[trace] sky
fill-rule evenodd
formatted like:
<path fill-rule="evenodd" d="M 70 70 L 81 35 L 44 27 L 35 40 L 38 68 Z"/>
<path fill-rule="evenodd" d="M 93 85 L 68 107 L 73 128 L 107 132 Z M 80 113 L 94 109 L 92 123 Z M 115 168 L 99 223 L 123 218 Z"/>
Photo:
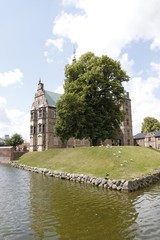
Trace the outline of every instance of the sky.
<path fill-rule="evenodd" d="M 89 51 L 93 52 L 98 56 L 107 55 L 115 60 L 120 61 L 122 69 L 124 69 L 130 77 L 129 82 L 124 84 L 125 89 L 129 92 L 132 105 L 132 114 L 133 134 L 141 133 L 141 125 L 144 118 L 149 116 L 160 120 L 160 27 L 160 0 L 68 0 L 1 0 L 0 3 L 0 137 L 2 138 L 6 135 L 12 136 L 15 132 L 21 134 L 25 141 L 29 141 L 30 123 L 30 111 L 39 80 L 43 81 L 45 90 L 63 93 L 64 73 L 65 65 L 71 62 L 74 50 L 76 50 L 76 58 Z"/>

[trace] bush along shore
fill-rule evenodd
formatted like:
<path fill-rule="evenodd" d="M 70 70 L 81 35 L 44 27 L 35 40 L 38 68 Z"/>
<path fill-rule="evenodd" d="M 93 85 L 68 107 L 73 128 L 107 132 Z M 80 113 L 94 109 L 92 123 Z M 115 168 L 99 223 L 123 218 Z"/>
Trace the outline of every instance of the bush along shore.
<path fill-rule="evenodd" d="M 10 164 L 14 167 L 25 170 L 30 171 L 37 173 L 40 173 L 47 176 L 54 177 L 66 180 L 73 181 L 81 183 L 87 183 L 99 187 L 107 188 L 120 191 L 125 191 L 130 192 L 142 189 L 156 183 L 160 180 L 160 170 L 157 170 L 155 173 L 143 176 L 144 177 L 134 179 L 132 180 L 119 179 L 119 180 L 114 179 L 112 180 L 107 177 L 103 178 L 85 175 L 86 174 L 79 174 L 59 172 L 54 170 L 50 170 L 45 168 L 41 168 L 29 166 L 22 164 L 20 164 L 13 162 Z"/>

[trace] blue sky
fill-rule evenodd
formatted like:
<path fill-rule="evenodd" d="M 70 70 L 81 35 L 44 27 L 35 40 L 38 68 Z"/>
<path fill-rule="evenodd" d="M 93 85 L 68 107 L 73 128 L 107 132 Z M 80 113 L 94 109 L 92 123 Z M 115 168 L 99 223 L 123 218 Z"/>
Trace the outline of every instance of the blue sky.
<path fill-rule="evenodd" d="M 127 91 L 129 91 L 132 102 L 133 134 L 135 134 L 141 131 L 141 124 L 145 116 L 151 116 L 160 120 L 160 95 L 159 91 L 160 87 L 160 33 L 159 29 L 160 23 L 160 13 L 159 15 L 160 4 L 160 0 L 93 0 L 5 0 L 0 0 L 0 29 L 1 33 L 0 38 L 0 138 L 7 134 L 11 135 L 16 132 L 21 134 L 25 140 L 29 140 L 29 124 L 30 110 L 34 97 L 39 79 L 44 83 L 45 89 L 62 93 L 62 87 L 64 80 L 64 67 L 72 58 L 74 48 L 76 45 L 76 54 L 77 58 L 82 54 L 88 51 L 92 51 L 99 56 L 105 54 L 114 59 L 120 61 L 123 69 L 126 70 L 130 78 L 130 82 L 124 85 Z"/>

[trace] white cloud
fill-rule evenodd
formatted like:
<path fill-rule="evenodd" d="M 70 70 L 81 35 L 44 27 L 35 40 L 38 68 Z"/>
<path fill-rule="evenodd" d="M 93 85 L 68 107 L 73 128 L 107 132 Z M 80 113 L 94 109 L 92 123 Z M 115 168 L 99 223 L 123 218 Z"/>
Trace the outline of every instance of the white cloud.
<path fill-rule="evenodd" d="M 123 54 L 119 60 L 121 64 L 122 69 L 126 71 L 129 76 L 132 76 L 133 74 L 133 69 L 132 69 L 134 65 L 135 64 L 133 59 L 129 60 L 128 54 L 126 53 L 124 54 Z"/>
<path fill-rule="evenodd" d="M 160 50 L 160 36 L 159 38 L 155 38 L 152 43 L 150 47 L 151 50 Z"/>
<path fill-rule="evenodd" d="M 45 57 L 47 62 L 50 63 L 54 62 L 53 61 L 53 60 L 50 56 L 49 52 L 45 51 L 44 53 L 44 57 Z"/>
<path fill-rule="evenodd" d="M 11 135 L 10 136 L 16 132 L 20 134 L 25 138 L 28 139 L 28 137 L 26 133 L 26 129 L 29 129 L 29 125 L 26 120 L 27 116 L 25 113 L 20 111 L 21 110 L 15 109 L 9 110 L 5 108 L 6 99 L 5 98 L 0 96 L 0 135 L 1 133 L 0 137 L 4 137 L 7 134 Z M 17 69 L 8 72 L 0 73 L 0 86 L 5 87 L 16 84 L 22 84 L 23 73 L 18 69 Z"/>
<path fill-rule="evenodd" d="M 17 109 L 14 109 L 7 111 L 8 115 L 12 117 L 10 118 L 11 124 L 8 130 L 10 135 L 15 134 L 13 133 L 18 133 L 22 135 L 23 139 L 29 141 L 29 136 L 30 132 L 29 134 L 30 128 L 30 114 L 27 113 L 27 115 L 25 112 L 21 112 L 21 111 Z M 27 132 L 26 130 L 27 128 Z"/>
<path fill-rule="evenodd" d="M 15 69 L 15 70 L 7 72 L 1 73 L 0 74 L 0 86 L 4 87 L 8 87 L 6 86 L 17 84 L 17 83 L 20 84 L 22 83 L 23 74 L 20 69 Z"/>
<path fill-rule="evenodd" d="M 160 63 L 151 62 L 151 64 L 150 64 L 153 71 L 157 73 L 158 76 L 160 76 Z"/>
<path fill-rule="evenodd" d="M 68 5 L 75 4 L 76 1 L 74 0 L 62 0 L 62 4 L 64 5 Z"/>
<path fill-rule="evenodd" d="M 130 59 L 127 52 L 122 55 L 122 51 L 126 47 L 131 46 L 132 43 L 138 43 L 139 41 L 144 42 L 151 41 L 150 50 L 160 50 L 160 33 L 159 29 L 160 23 L 160 13 L 159 15 L 160 4 L 160 0 L 129 0 L 93 0 L 63 0 L 62 3 L 67 6 L 69 5 L 77 9 L 77 13 L 75 10 L 72 14 L 69 7 L 67 8 L 60 13 L 55 19 L 53 27 L 53 32 L 54 38 L 61 38 L 70 40 L 70 42 L 77 45 L 76 54 L 77 58 L 82 54 L 88 51 L 92 51 L 98 56 L 105 54 L 115 59 L 119 59 L 124 70 L 131 76 L 131 80 L 124 85 L 130 93 L 132 104 L 134 134 L 141 131 L 141 124 L 145 116 L 152 116 L 160 120 L 160 112 L 158 111 L 160 104 L 160 97 L 157 93 L 160 88 L 160 64 L 152 62 L 151 65 L 151 69 L 141 69 L 141 74 L 133 72 L 133 67 L 136 64 L 135 59 Z M 144 77 L 142 73 L 147 72 L 149 77 Z"/>
<path fill-rule="evenodd" d="M 160 121 L 160 112 L 158 111 L 160 104 L 160 99 L 158 94 L 156 93 L 159 91 L 160 87 L 160 63 L 151 62 L 150 67 L 151 65 L 151 69 L 154 73 L 154 77 L 152 76 L 152 72 L 150 72 L 150 76 L 147 78 L 145 78 L 141 76 L 136 77 L 136 76 L 132 77 L 128 83 L 124 83 L 124 86 L 127 91 L 129 91 L 131 100 L 132 108 L 133 131 L 134 134 L 141 132 L 141 125 L 145 117 L 150 116 L 156 118 Z M 126 61 L 123 62 L 131 63 L 129 65 L 129 71 L 133 72 L 132 70 L 133 62 L 130 60 L 128 60 L 128 56 L 124 55 L 126 56 L 121 58 Z"/>
<path fill-rule="evenodd" d="M 160 99 L 156 96 L 155 92 L 160 88 L 160 79 L 157 77 L 150 77 L 146 79 L 142 79 L 141 77 L 133 77 L 129 82 L 125 84 L 125 88 L 129 91 L 131 100 L 132 100 L 131 105 L 132 103 L 132 110 L 133 130 L 134 134 L 141 132 L 141 122 L 142 124 L 144 118 L 148 116 L 154 117 L 158 119 L 160 122 L 160 112 L 158 111 L 160 104 Z"/>
<path fill-rule="evenodd" d="M 159 10 L 160 4 L 160 0 L 150 0 L 148 1 L 144 0 L 138 1 L 140 0 L 111 0 L 113 1 L 105 0 L 82 0 L 77 0 L 73 1 L 69 0 L 62 0 L 63 4 L 72 4 L 72 6 L 80 9 L 82 11 L 73 14 L 63 10 L 55 20 L 53 28 L 53 34 L 58 37 L 67 38 L 73 43 L 77 43 L 77 50 L 78 56 L 87 51 L 92 51 L 99 55 L 106 53 L 108 55 L 117 59 L 120 54 L 122 49 L 128 44 L 134 41 L 139 41 L 137 40 L 142 39 L 146 41 L 150 40 L 154 42 L 160 35 L 159 31 L 160 17 Z"/>
<path fill-rule="evenodd" d="M 29 141 L 29 137 L 30 121 L 30 115 L 23 112 L 17 109 L 14 109 L 8 110 L 4 108 L 0 107 L 0 113 L 1 111 L 0 118 L 0 137 L 4 137 L 7 134 L 9 134 L 9 136 L 13 135 L 15 133 L 21 134 L 24 140 Z M 28 129 L 28 131 L 25 130 Z"/>
<path fill-rule="evenodd" d="M 64 90 L 63 85 L 59 86 L 55 91 L 56 93 L 63 94 L 64 92 Z"/>
<path fill-rule="evenodd" d="M 46 44 L 46 47 L 54 45 L 52 46 L 55 46 L 59 51 L 63 51 L 64 38 L 63 40 L 63 38 L 60 38 L 56 39 L 49 39 L 47 40 L 45 46 Z"/>
<path fill-rule="evenodd" d="M 0 106 L 6 103 L 6 99 L 5 98 L 0 96 Z"/>
<path fill-rule="evenodd" d="M 0 113 L 1 111 L 0 118 L 0 130 L 1 130 L 5 127 L 10 126 L 10 118 L 9 118 L 6 110 L 2 107 L 0 107 Z"/>
<path fill-rule="evenodd" d="M 0 97 L 0 126 L 1 134 L 3 133 L 1 132 L 7 128 L 7 126 L 10 126 L 10 120 L 8 116 L 7 112 L 3 105 L 6 103 L 6 99 L 2 97 Z M 4 137 L 2 136 L 0 136 L 0 137 Z"/>

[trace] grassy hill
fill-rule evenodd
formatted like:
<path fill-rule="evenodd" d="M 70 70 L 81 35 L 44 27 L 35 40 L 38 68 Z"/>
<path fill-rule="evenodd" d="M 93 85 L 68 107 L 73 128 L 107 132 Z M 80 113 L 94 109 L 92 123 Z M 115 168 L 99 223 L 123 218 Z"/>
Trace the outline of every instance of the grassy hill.
<path fill-rule="evenodd" d="M 111 146 L 109 147 L 93 147 L 73 148 L 55 149 L 49 150 L 42 152 L 30 152 L 23 155 L 17 162 L 18 163 L 41 168 L 45 168 L 64 172 L 69 173 L 81 173 L 93 176 L 101 177 L 105 177 L 106 173 L 109 173 L 109 179 L 130 179 L 142 176 L 148 174 L 152 174 L 156 169 L 160 169 L 160 152 L 149 148 L 129 146 Z"/>

